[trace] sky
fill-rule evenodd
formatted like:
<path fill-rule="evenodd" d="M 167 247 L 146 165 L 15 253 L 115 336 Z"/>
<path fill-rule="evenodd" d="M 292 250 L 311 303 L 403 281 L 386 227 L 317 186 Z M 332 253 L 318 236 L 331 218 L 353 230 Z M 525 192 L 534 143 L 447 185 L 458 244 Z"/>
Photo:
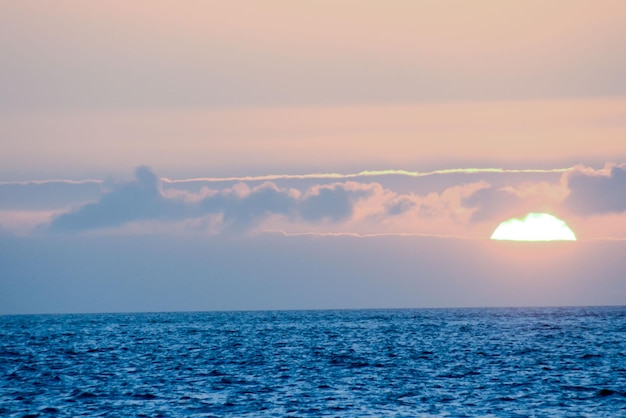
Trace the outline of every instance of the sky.
<path fill-rule="evenodd" d="M 1 1 L 0 7 L 0 314 L 216 310 L 621 305 L 626 303 L 626 81 L 626 4 L 620 0 L 478 1 L 440 0 L 164 1 Z M 579 238 L 576 242 L 501 242 L 488 239 L 500 222 L 532 212 L 550 213 L 565 221 Z"/>

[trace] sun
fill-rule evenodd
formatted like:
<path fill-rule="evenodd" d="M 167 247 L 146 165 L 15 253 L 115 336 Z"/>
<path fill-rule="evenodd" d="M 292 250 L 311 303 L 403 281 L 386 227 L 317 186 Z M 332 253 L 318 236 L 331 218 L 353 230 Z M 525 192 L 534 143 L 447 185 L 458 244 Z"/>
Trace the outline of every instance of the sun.
<path fill-rule="evenodd" d="M 576 241 L 577 239 L 574 233 L 564 221 L 552 215 L 545 213 L 529 213 L 522 219 L 513 218 L 500 223 L 491 236 L 491 240 L 533 241 Z"/>

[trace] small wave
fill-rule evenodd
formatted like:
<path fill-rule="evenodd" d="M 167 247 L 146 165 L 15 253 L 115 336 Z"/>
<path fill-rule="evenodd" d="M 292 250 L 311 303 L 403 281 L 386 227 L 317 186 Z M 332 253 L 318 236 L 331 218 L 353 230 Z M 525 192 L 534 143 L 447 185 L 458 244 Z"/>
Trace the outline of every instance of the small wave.
<path fill-rule="evenodd" d="M 584 360 L 592 359 L 594 358 L 598 358 L 603 357 L 599 354 L 595 354 L 587 353 L 580 357 L 580 358 Z"/>
<path fill-rule="evenodd" d="M 150 393 L 134 393 L 136 394 L 132 394 L 132 396 L 134 399 L 145 400 L 151 400 L 159 398 L 155 395 Z"/>
<path fill-rule="evenodd" d="M 509 397 L 507 396 L 503 396 L 505 397 L 501 397 L 497 399 L 504 402 L 509 402 L 517 400 L 514 398 Z"/>
<path fill-rule="evenodd" d="M 448 373 L 439 375 L 438 377 L 446 378 L 455 379 L 463 378 L 471 376 L 476 376 L 481 374 L 480 372 L 472 370 L 462 373 Z"/>
<path fill-rule="evenodd" d="M 39 411 L 42 413 L 47 414 L 55 414 L 60 412 L 59 409 L 52 407 L 45 407 Z"/>
<path fill-rule="evenodd" d="M 69 395 L 71 398 L 76 399 L 85 399 L 96 398 L 99 396 L 89 391 L 83 391 L 79 389 L 74 389 Z"/>
<path fill-rule="evenodd" d="M 352 369 L 356 368 L 360 368 L 369 366 L 369 363 L 365 362 L 361 362 L 357 361 L 358 362 L 352 362 L 348 364 L 347 365 L 348 368 Z"/>
<path fill-rule="evenodd" d="M 615 391 L 611 389 L 605 388 L 601 388 L 603 389 L 598 390 L 596 394 L 596 397 L 605 398 L 603 397 L 615 396 L 619 396 L 626 397 L 626 392 L 621 392 Z"/>

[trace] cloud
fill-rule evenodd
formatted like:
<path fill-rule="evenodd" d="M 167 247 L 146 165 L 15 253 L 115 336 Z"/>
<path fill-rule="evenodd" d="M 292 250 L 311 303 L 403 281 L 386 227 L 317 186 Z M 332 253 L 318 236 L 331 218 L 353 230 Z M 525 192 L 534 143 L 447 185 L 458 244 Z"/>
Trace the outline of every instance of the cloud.
<path fill-rule="evenodd" d="M 135 172 L 135 180 L 119 185 L 95 202 L 84 205 L 76 210 L 64 213 L 54 218 L 50 227 L 52 231 L 77 231 L 119 226 L 136 221 L 162 220 L 169 221 L 200 217 L 212 214 L 221 214 L 226 228 L 238 230 L 245 229 L 272 215 L 281 215 L 291 220 L 310 222 L 336 222 L 349 218 L 353 212 L 354 205 L 358 200 L 371 194 L 371 186 L 350 182 L 315 186 L 303 193 L 295 189 L 280 188 L 270 182 L 251 188 L 241 182 L 231 188 L 220 190 L 203 189 L 199 194 L 186 193 L 182 191 L 163 193 L 160 187 L 160 179 L 147 167 L 138 167 Z"/>
<path fill-rule="evenodd" d="M 233 188 L 214 193 L 198 202 L 200 214 L 209 213 L 222 213 L 227 226 L 232 229 L 240 229 L 249 227 L 272 215 L 281 215 L 293 221 L 318 222 L 326 221 L 337 222 L 349 218 L 353 212 L 355 203 L 361 198 L 366 197 L 369 193 L 366 187 L 353 182 L 341 183 L 335 183 L 330 185 L 314 186 L 304 193 L 294 189 L 279 188 L 273 183 L 267 182 L 259 186 L 251 188 L 241 182 Z"/>
<path fill-rule="evenodd" d="M 463 200 L 463 205 L 475 209 L 471 219 L 474 222 L 481 222 L 519 216 L 529 212 L 559 212 L 562 206 L 562 202 L 569 192 L 563 183 L 551 183 L 543 181 L 541 182 L 528 182 L 514 186 L 496 187 L 489 185 L 476 191 Z"/>
<path fill-rule="evenodd" d="M 407 212 L 416 207 L 417 204 L 414 199 L 412 199 L 406 196 L 402 196 L 390 202 L 387 207 L 387 213 L 392 216 L 399 215 Z"/>
<path fill-rule="evenodd" d="M 575 213 L 582 215 L 592 215 L 597 214 L 620 213 L 626 211 L 626 165 L 608 165 L 602 170 L 597 170 L 581 169 L 567 174 L 566 179 L 568 188 L 570 192 L 564 202 L 568 209 Z"/>
<path fill-rule="evenodd" d="M 307 221 L 317 221 L 326 219 L 332 221 L 339 221 L 348 218 L 353 213 L 355 201 L 373 194 L 372 185 L 363 185 L 353 182 L 346 183 L 338 183 L 327 186 L 320 186 L 314 187 L 310 193 L 308 193 L 302 201 L 300 207 L 300 216 Z"/>
<path fill-rule="evenodd" d="M 424 194 L 436 191 L 440 192 L 447 188 L 484 179 L 494 186 L 503 186 L 528 181 L 541 181 L 550 176 L 559 176 L 576 168 L 537 169 L 469 168 L 451 168 L 430 171 L 386 170 L 367 170 L 350 173 L 271 174 L 267 175 L 197 178 L 173 180 L 165 177 L 160 178 L 161 193 L 166 197 L 189 197 L 191 191 L 199 200 L 202 189 L 211 190 L 222 190 L 240 183 L 244 183 L 251 187 L 270 182 L 282 188 L 296 188 L 301 190 L 325 184 L 350 181 L 362 184 L 378 183 L 396 192 Z M 53 179 L 48 180 L 14 181 L 0 181 L 0 210 L 31 210 L 35 211 L 67 209 L 98 200 L 111 186 L 116 187 L 113 180 L 89 179 L 85 180 Z M 401 206 L 396 209 L 401 211 Z"/>
<path fill-rule="evenodd" d="M 50 226 L 51 231 L 84 231 L 124 227 L 133 231 L 174 230 L 222 232 L 243 232 L 253 230 L 281 230 L 293 232 L 378 234 L 395 233 L 483 236 L 482 228 L 489 223 L 533 211 L 555 213 L 617 213 L 626 211 L 626 167 L 616 166 L 602 170 L 578 167 L 558 178 L 553 178 L 553 170 L 544 173 L 550 181 L 525 178 L 512 180 L 511 173 L 496 173 L 505 178 L 468 182 L 469 178 L 461 178 L 457 184 L 435 192 L 410 192 L 410 184 L 401 183 L 399 191 L 392 183 L 384 185 L 378 182 L 363 183 L 365 179 L 326 183 L 327 179 L 320 179 L 321 184 L 311 184 L 312 178 L 301 184 L 288 185 L 267 181 L 258 185 L 257 180 L 230 184 L 213 183 L 213 187 L 173 188 L 171 183 L 163 190 L 162 181 L 147 167 L 138 167 L 133 181 L 110 186 L 103 183 L 100 187 L 111 189 L 97 200 L 54 217 Z M 487 171 L 482 175 L 496 175 Z"/>
<path fill-rule="evenodd" d="M 271 183 L 266 183 L 251 189 L 244 184 L 237 185 L 233 188 L 214 193 L 198 202 L 198 215 L 209 213 L 222 213 L 224 221 L 232 228 L 237 229 L 247 228 L 270 214 L 276 214 L 291 215 L 295 210 L 297 202 L 297 195 L 294 191 L 282 189 Z"/>
<path fill-rule="evenodd" d="M 62 231 L 81 230 L 117 226 L 131 221 L 148 219 L 169 218 L 176 218 L 182 215 L 183 208 L 179 201 L 172 199 L 166 199 L 161 193 L 159 187 L 159 179 L 148 167 L 142 166 L 135 169 L 135 180 L 121 185 L 110 192 L 105 194 L 96 202 L 87 204 L 74 211 L 68 212 L 54 218 L 51 225 L 51 230 Z"/>
<path fill-rule="evenodd" d="M 471 218 L 472 222 L 480 222 L 493 219 L 504 212 L 508 212 L 513 208 L 519 206 L 520 198 L 506 189 L 490 187 L 486 187 L 478 190 L 468 197 L 463 200 L 463 204 L 468 207 L 476 209 Z"/>

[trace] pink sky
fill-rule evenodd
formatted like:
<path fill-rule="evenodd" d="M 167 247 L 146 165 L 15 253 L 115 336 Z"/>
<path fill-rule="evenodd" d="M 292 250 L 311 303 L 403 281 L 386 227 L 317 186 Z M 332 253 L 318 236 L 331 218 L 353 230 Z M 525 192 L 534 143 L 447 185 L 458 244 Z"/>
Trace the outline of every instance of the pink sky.
<path fill-rule="evenodd" d="M 148 162 L 167 177 L 262 174 L 276 174 L 280 169 L 292 173 L 323 171 L 341 172 L 372 169 L 396 169 L 415 170 L 479 166 L 518 168 L 557 168 L 585 162 L 603 166 L 608 161 L 619 162 L 626 160 L 626 100 L 620 98 L 597 99 L 454 103 L 403 105 L 210 109 L 64 111 L 0 115 L 0 135 L 13 139 L 5 145 L 0 161 L 4 177 L 19 180 L 43 179 L 47 176 L 81 179 L 115 173 L 122 176 L 140 162 Z"/>
<path fill-rule="evenodd" d="M 132 236 L 139 244 L 128 256 L 126 271 L 102 270 L 118 277 L 136 276 L 141 288 L 146 261 L 176 253 L 158 272 L 184 271 L 201 284 L 206 270 L 197 239 L 220 255 L 211 267 L 236 281 L 249 279 L 230 258 L 248 258 L 265 279 L 250 285 L 257 290 L 270 285 L 272 274 L 287 280 L 279 267 L 296 259 L 306 271 L 327 271 L 340 278 L 360 271 L 377 286 L 384 284 L 382 269 L 360 270 L 377 253 L 396 281 L 384 302 L 399 307 L 408 288 L 420 295 L 416 305 L 623 303 L 622 260 L 626 223 L 626 8 L 624 1 L 470 1 L 400 0 L 385 2 L 347 0 L 287 1 L 37 1 L 8 1 L 0 2 L 0 245 L 6 250 L 0 264 L 9 274 L 0 284 L 14 311 L 34 311 L 24 277 L 37 277 L 43 287 L 105 262 Z M 494 243 L 486 239 L 501 221 L 531 212 L 550 212 L 565 220 L 581 240 L 577 243 L 528 244 Z M 202 308 L 284 307 L 267 292 L 242 293 L 229 304 L 208 303 Z M 405 284 L 422 263 L 429 266 L 415 283 Z M 37 252 L 31 271 L 17 261 Z M 330 306 L 322 298 L 293 307 Z M 514 286 L 491 285 L 508 273 Z M 345 306 L 373 305 L 365 295 Z M 272 244 L 290 257 L 267 256 Z M 81 260 L 73 260 L 73 253 L 83 249 L 81 240 L 89 241 Z M 447 286 L 463 288 L 445 299 Z M 123 282 L 113 282 L 110 295 L 115 296 Z M 295 287 L 283 300 L 299 300 Z M 593 294 L 595 276 L 605 287 Z M 547 285 L 536 277 L 553 277 Z M 253 304 L 256 293 L 266 299 Z M 219 243 L 230 240 L 224 252 Z M 458 281 L 467 272 L 469 282 Z"/>

